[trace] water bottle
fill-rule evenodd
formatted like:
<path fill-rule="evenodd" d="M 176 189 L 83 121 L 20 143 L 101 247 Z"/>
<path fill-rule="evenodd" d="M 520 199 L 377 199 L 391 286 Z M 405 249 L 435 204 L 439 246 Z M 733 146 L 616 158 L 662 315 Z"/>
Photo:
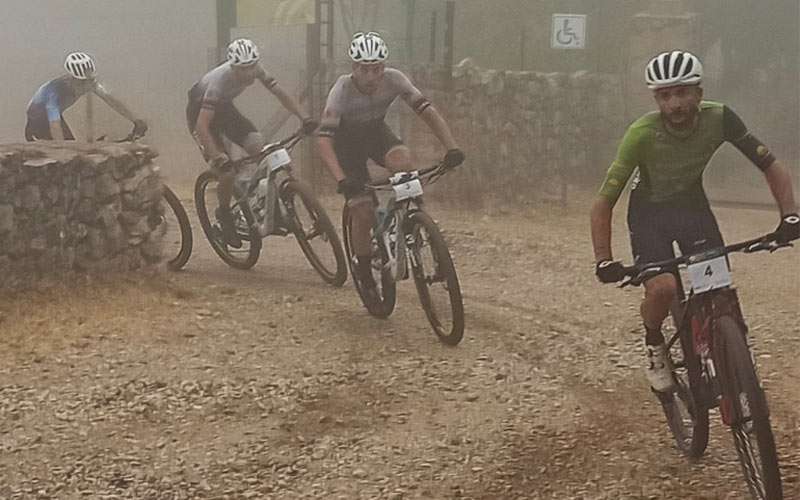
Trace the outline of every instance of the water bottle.
<path fill-rule="evenodd" d="M 383 231 L 385 222 L 388 215 L 388 211 L 386 207 L 379 206 L 376 210 L 376 222 L 375 226 L 378 231 Z"/>

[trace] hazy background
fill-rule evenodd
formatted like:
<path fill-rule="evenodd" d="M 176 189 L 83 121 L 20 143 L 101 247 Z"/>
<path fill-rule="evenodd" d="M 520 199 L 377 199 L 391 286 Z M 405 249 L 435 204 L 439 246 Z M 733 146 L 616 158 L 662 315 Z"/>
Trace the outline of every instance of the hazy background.
<path fill-rule="evenodd" d="M 706 97 L 724 101 L 738 111 L 750 128 L 792 166 L 797 177 L 800 154 L 800 69 L 800 1 L 684 0 L 456 0 L 454 62 L 470 56 L 483 68 L 567 73 L 584 70 L 625 76 L 625 100 L 616 118 L 626 124 L 653 106 L 641 80 L 645 60 L 662 49 L 685 48 L 697 52 L 706 64 Z M 192 179 L 201 167 L 199 155 L 186 131 L 184 112 L 187 89 L 216 62 L 216 0 L 3 0 L 4 14 L 0 26 L 0 44 L 4 66 L 2 82 L 4 93 L 0 129 L 0 141 L 22 141 L 26 105 L 38 86 L 63 72 L 62 61 L 68 51 L 83 50 L 96 56 L 100 80 L 152 126 L 148 139 L 162 154 L 161 167 L 169 177 Z M 392 63 L 405 67 L 422 64 L 444 64 L 445 0 L 337 0 L 334 7 L 335 61 L 346 66 L 345 52 L 350 29 L 378 29 L 390 43 Z M 291 93 L 298 93 L 306 75 L 306 26 L 235 27 L 231 36 L 250 36 L 260 44 L 266 66 Z M 587 39 L 585 50 L 554 50 L 549 45 L 553 13 L 571 13 L 587 15 Z M 259 128 L 267 124 L 278 107 L 277 102 L 261 89 L 253 87 L 237 103 Z M 714 161 L 726 165 L 714 171 L 734 170 L 743 176 L 740 183 L 762 187 L 760 175 L 728 147 Z M 123 136 L 129 129 L 128 123 L 97 100 L 97 132 Z M 80 103 L 66 114 L 76 133 L 82 136 L 84 106 Z M 598 172 L 586 184 L 598 183 L 611 158 L 596 158 Z"/>

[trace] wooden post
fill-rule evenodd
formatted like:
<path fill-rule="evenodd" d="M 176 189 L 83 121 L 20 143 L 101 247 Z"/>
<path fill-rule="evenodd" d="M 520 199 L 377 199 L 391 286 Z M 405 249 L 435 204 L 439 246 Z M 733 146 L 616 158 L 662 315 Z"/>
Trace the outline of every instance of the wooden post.
<path fill-rule="evenodd" d="M 93 100 L 93 92 L 89 91 L 86 95 L 86 126 L 87 142 L 91 143 L 94 142 Z"/>

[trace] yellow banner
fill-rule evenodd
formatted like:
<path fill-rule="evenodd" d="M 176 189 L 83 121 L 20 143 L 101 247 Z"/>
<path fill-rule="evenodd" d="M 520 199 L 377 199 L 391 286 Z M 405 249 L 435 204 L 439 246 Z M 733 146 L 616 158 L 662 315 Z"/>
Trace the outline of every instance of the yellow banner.
<path fill-rule="evenodd" d="M 313 24 L 315 20 L 315 0 L 237 0 L 237 25 L 241 27 L 279 25 Z"/>

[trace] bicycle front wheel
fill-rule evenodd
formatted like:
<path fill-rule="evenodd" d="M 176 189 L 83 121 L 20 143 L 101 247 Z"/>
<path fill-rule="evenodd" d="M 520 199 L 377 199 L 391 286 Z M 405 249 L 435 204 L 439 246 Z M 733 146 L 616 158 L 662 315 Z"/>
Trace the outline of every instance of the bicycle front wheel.
<path fill-rule="evenodd" d="M 384 247 L 379 244 L 373 234 L 372 240 L 372 274 L 377 287 L 373 294 L 362 285 L 356 266 L 356 258 L 353 248 L 353 240 L 352 219 L 348 208 L 346 204 L 343 213 L 343 232 L 344 248 L 353 283 L 363 304 L 371 316 L 379 318 L 387 318 L 393 312 L 396 302 L 396 284 L 389 268 L 389 258 Z"/>
<path fill-rule="evenodd" d="M 745 334 L 738 321 L 729 316 L 723 316 L 716 321 L 717 334 L 715 338 L 715 362 L 719 370 L 723 396 L 721 407 L 723 419 L 731 428 L 734 443 L 750 493 L 755 500 L 783 500 L 783 495 L 775 442 L 771 427 L 766 397 L 760 385 L 746 340 Z"/>
<path fill-rule="evenodd" d="M 163 199 L 166 203 L 166 207 L 162 207 L 164 211 L 163 216 L 167 226 L 164 242 L 167 261 L 167 268 L 172 271 L 179 271 L 185 266 L 189 259 L 193 248 L 193 239 L 191 226 L 186 211 L 175 193 L 164 184 L 163 189 Z"/>
<path fill-rule="evenodd" d="M 302 251 L 309 262 L 325 282 L 338 287 L 343 285 L 347 277 L 347 269 L 344 255 L 339 238 L 333 225 L 324 209 L 313 195 L 306 185 L 296 180 L 290 180 L 283 187 L 281 191 L 281 199 L 287 211 L 287 226 L 293 233 Z"/>
<path fill-rule="evenodd" d="M 245 270 L 254 266 L 259 257 L 262 244 L 261 237 L 254 228 L 253 217 L 252 213 L 247 205 L 233 201 L 231 208 L 238 235 L 242 242 L 242 248 L 231 248 L 225 241 L 216 213 L 219 204 L 217 195 L 218 179 L 212 171 L 205 171 L 198 178 L 195 185 L 195 206 L 201 226 L 212 248 L 225 263 L 234 268 Z"/>
<path fill-rule="evenodd" d="M 446 243 L 437 225 L 429 215 L 421 211 L 410 212 L 408 218 L 407 239 L 413 277 L 421 304 L 435 333 L 442 342 L 449 345 L 456 345 L 462 340 L 464 329 L 464 311 L 460 286 L 454 265 Z"/>

